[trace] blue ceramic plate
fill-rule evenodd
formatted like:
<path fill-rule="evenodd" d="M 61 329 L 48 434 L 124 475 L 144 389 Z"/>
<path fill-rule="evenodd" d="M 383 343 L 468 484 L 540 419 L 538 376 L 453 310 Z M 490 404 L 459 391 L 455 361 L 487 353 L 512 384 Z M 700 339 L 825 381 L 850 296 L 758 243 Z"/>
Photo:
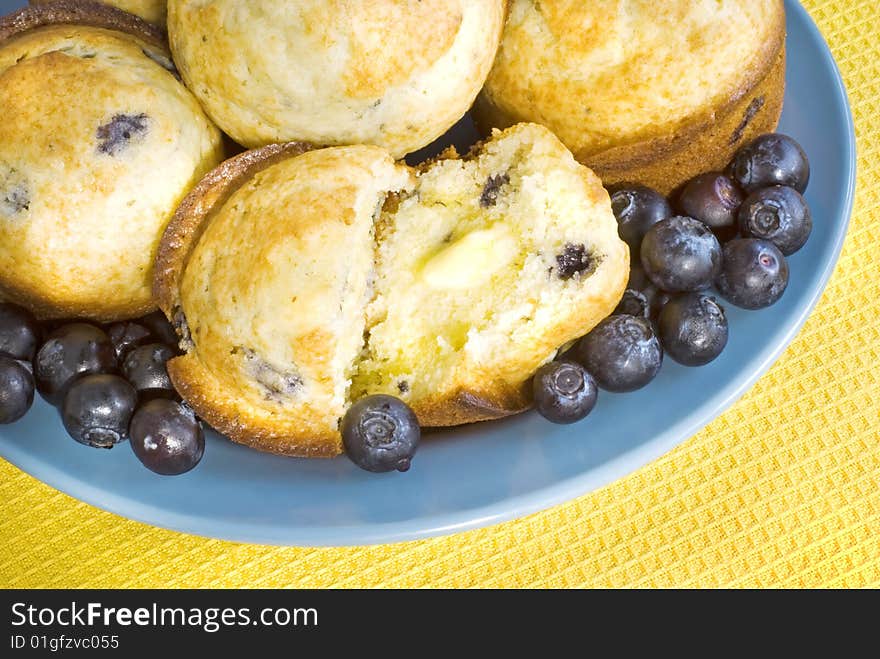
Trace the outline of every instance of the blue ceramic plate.
<path fill-rule="evenodd" d="M 623 395 L 602 393 L 596 411 L 586 420 L 573 426 L 554 426 L 532 413 L 508 420 L 443 432 L 425 441 L 409 474 L 375 475 L 360 471 L 343 458 L 330 461 L 286 459 L 256 452 L 210 435 L 204 460 L 194 472 L 178 478 L 161 478 L 143 468 L 125 444 L 107 453 L 77 445 L 67 437 L 55 411 L 40 399 L 23 422 L 0 429 L 0 455 L 36 478 L 89 504 L 150 524 L 200 535 L 257 543 L 301 545 L 343 545 L 393 542 L 455 532 L 522 516 L 569 500 L 621 477 L 665 453 L 703 427 L 737 399 L 770 366 L 796 334 L 820 296 L 838 258 L 850 215 L 855 179 L 855 148 L 853 128 L 845 91 L 830 52 L 804 8 L 790 0 L 788 8 L 788 86 L 781 130 L 798 138 L 812 159 L 813 173 L 807 197 L 815 219 L 815 229 L 806 247 L 791 258 L 791 284 L 781 301 L 768 311 L 750 312 L 729 308 L 731 339 L 723 355 L 707 367 L 686 370 L 668 360 L 656 382 L 636 393 Z M 453 139 L 466 142 L 472 137 L 463 123 Z M 1 2 L 4 11 L 23 3 Z"/>

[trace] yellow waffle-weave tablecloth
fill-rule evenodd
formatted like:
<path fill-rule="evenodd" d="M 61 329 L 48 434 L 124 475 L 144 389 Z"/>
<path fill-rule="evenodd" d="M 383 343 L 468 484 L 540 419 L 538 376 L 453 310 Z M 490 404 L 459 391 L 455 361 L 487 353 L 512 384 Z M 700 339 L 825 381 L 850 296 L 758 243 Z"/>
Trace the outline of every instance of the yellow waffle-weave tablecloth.
<path fill-rule="evenodd" d="M 337 587 L 410 586 L 563 587 L 608 586 L 880 587 L 880 207 L 880 7 L 876 0 L 806 0 L 805 4 L 829 42 L 844 75 L 854 111 L 859 145 L 859 179 L 855 214 L 840 264 L 817 310 L 781 360 L 738 404 L 672 453 L 611 486 L 551 510 L 493 528 L 402 545 L 338 549 L 277 548 L 242 545 L 187 536 L 128 521 L 77 502 L 0 461 L 0 587 Z"/>

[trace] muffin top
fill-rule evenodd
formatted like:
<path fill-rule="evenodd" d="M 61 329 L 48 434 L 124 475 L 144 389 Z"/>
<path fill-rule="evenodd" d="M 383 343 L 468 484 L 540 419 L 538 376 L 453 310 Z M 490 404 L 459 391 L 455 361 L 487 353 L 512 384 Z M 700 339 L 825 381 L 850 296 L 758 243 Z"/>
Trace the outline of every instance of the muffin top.
<path fill-rule="evenodd" d="M 295 0 L 283 3 L 260 0 L 207 0 L 200 2 L 170 0 L 168 33 L 182 76 L 216 122 L 237 141 L 250 147 L 297 139 L 318 144 L 370 143 L 386 147 L 398 157 L 429 143 L 465 114 L 483 83 L 497 48 L 504 11 L 504 0 L 375 0 L 351 3 L 340 0 Z"/>
<path fill-rule="evenodd" d="M 103 320 L 134 316 L 154 308 L 150 291 L 152 262 L 162 231 L 181 198 L 196 181 L 222 158 L 221 135 L 202 112 L 196 100 L 175 77 L 169 54 L 157 41 L 91 25 L 51 24 L 10 35 L 0 46 L 0 104 L 5 112 L 0 134 L 0 287 L 10 298 L 44 316 L 80 315 Z"/>
<path fill-rule="evenodd" d="M 234 438 L 269 450 L 307 455 L 339 453 L 338 421 L 345 413 L 352 367 L 364 341 L 364 307 L 370 293 L 373 219 L 389 190 L 409 186 L 412 174 L 378 147 L 362 145 L 314 150 L 276 162 L 246 178 L 225 200 L 220 200 L 194 240 L 178 275 L 179 290 L 160 277 L 159 299 L 172 295 L 171 314 L 183 332 L 188 353 L 168 365 L 178 389 L 204 418 Z M 213 187 L 205 188 L 208 197 L 192 209 L 196 214 L 212 203 Z M 170 250 L 180 249 L 184 241 L 171 240 Z M 188 220 L 186 203 L 176 217 Z"/>
<path fill-rule="evenodd" d="M 671 129 L 697 118 L 710 122 L 712 109 L 727 106 L 757 82 L 775 60 L 785 36 L 783 0 L 595 0 L 587 3 L 569 0 L 512 0 L 499 53 L 479 103 L 502 125 L 527 120 L 546 124 L 582 159 L 610 147 L 640 142 L 660 126 Z"/>

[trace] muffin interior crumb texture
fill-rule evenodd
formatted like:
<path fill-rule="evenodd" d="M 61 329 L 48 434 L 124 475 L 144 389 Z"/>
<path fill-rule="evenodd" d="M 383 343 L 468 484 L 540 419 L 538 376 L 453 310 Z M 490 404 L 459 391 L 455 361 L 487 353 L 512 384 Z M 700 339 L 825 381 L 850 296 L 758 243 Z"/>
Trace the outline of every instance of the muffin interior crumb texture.
<path fill-rule="evenodd" d="M 538 366 L 554 357 L 560 346 L 583 334 L 614 308 L 626 281 L 627 251 L 618 238 L 608 197 L 598 181 L 544 128 L 525 124 L 500 132 L 465 159 L 444 158 L 414 170 L 393 162 L 386 152 L 374 147 L 338 147 L 310 152 L 267 168 L 234 193 L 214 217 L 193 252 L 183 278 L 181 297 L 192 333 L 195 356 L 218 381 L 218 391 L 245 392 L 243 404 L 265 422 L 288 424 L 291 432 L 324 427 L 334 434 L 349 402 L 372 393 L 389 393 L 410 402 L 423 424 L 444 424 L 444 414 L 432 411 L 461 392 L 488 397 L 517 392 Z"/>
<path fill-rule="evenodd" d="M 223 160 L 222 136 L 203 113 L 196 100 L 166 68 L 160 65 L 162 48 L 129 33 L 86 25 L 54 24 L 32 29 L 0 43 L 0 105 L 4 114 L 0 129 L 0 286 L 5 296 L 44 318 L 77 317 L 107 322 L 141 315 L 157 308 L 151 294 L 152 265 L 163 231 L 182 198 L 202 176 Z"/>
<path fill-rule="evenodd" d="M 581 168 L 561 154 L 554 141 L 536 140 L 532 129 L 519 128 L 502 139 L 490 141 L 470 159 L 443 159 L 421 172 L 414 192 L 381 216 L 377 232 L 376 295 L 367 309 L 368 341 L 355 375 L 353 398 L 377 392 L 395 394 L 409 401 L 445 395 L 451 387 L 479 388 L 490 382 L 516 382 L 554 356 L 559 344 L 573 337 L 558 338 L 558 319 L 569 318 L 583 290 L 581 280 L 590 276 L 606 257 L 603 232 L 584 204 L 590 201 Z"/>

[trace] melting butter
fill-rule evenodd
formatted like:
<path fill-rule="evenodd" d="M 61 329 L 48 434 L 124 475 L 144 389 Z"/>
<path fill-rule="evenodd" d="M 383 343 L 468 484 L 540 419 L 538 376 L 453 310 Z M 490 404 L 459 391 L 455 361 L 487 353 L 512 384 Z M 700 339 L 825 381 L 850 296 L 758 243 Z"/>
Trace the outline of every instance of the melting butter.
<path fill-rule="evenodd" d="M 437 290 L 459 290 L 477 287 L 485 283 L 497 272 L 511 263 L 518 253 L 518 243 L 510 228 L 502 223 L 498 223 L 487 229 L 472 231 L 446 247 L 429 259 L 422 269 L 422 278 L 431 287 Z"/>

